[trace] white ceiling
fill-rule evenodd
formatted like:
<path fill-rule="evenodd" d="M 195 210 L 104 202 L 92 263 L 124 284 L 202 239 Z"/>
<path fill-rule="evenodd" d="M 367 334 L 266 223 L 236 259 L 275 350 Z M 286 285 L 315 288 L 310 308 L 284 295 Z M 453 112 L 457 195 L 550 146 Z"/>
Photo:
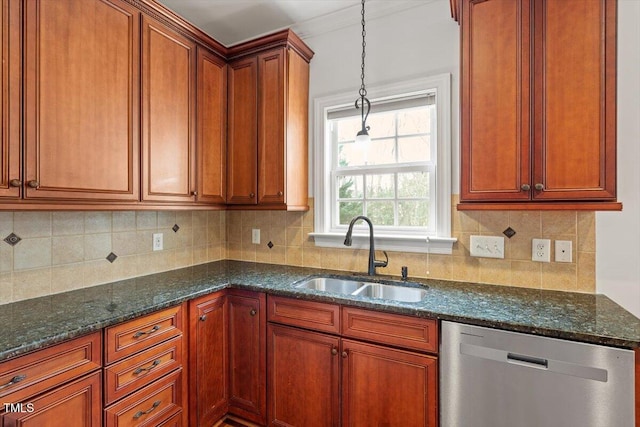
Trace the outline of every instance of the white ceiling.
<path fill-rule="evenodd" d="M 156 0 L 172 10 L 225 46 L 230 46 L 285 28 L 292 28 L 301 38 L 307 38 L 360 22 L 360 0 Z M 425 4 L 433 0 L 367 0 L 365 7 L 365 18 L 369 20 Z"/>

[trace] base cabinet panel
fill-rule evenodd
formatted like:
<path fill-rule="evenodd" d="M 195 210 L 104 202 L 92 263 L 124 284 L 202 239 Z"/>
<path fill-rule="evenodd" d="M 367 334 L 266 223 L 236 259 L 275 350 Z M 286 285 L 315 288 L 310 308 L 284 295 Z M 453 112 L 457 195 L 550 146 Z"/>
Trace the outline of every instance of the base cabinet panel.
<path fill-rule="evenodd" d="M 10 412 L 3 415 L 0 425 L 7 427 L 96 427 L 101 425 L 102 411 L 101 376 L 100 371 L 90 375 L 35 398 L 26 403 L 26 408 L 21 412 Z"/>
<path fill-rule="evenodd" d="M 339 338 L 314 332 L 305 331 L 283 326 L 268 324 L 268 367 L 269 379 L 268 384 L 269 426 L 314 427 L 339 426 Z"/>
<path fill-rule="evenodd" d="M 393 426 L 416 427 L 437 426 L 437 358 L 410 352 L 347 340 L 342 341 L 342 426 Z"/>

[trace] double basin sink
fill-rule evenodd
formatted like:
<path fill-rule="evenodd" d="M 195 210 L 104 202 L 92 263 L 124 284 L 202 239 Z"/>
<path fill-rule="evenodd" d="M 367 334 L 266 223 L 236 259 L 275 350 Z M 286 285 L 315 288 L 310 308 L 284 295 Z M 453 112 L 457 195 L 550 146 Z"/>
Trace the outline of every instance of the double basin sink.
<path fill-rule="evenodd" d="M 328 292 L 347 295 L 368 297 L 386 300 L 405 302 L 419 302 L 426 296 L 427 291 L 423 288 L 410 287 L 390 282 L 382 283 L 358 280 L 326 277 L 316 277 L 307 279 L 295 286 L 297 288 Z"/>

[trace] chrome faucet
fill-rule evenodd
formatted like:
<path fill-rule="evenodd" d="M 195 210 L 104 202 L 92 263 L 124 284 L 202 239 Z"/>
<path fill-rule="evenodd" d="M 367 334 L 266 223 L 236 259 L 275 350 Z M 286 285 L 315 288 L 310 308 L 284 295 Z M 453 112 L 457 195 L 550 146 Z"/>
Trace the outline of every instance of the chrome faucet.
<path fill-rule="evenodd" d="M 386 267 L 388 264 L 388 256 L 386 252 L 387 251 L 383 251 L 386 259 L 385 261 L 381 261 L 375 260 L 374 233 L 373 229 L 373 225 L 370 219 L 362 215 L 355 217 L 351 220 L 344 242 L 345 246 L 352 246 L 352 234 L 354 225 L 358 220 L 362 219 L 368 224 L 369 228 L 369 234 L 370 242 L 369 247 L 368 274 L 370 276 L 376 275 L 376 267 Z"/>

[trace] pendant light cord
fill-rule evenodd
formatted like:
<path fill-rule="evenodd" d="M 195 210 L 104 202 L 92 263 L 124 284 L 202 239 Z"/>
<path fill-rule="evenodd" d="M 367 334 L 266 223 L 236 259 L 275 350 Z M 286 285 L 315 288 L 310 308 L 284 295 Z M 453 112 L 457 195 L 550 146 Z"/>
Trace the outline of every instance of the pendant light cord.
<path fill-rule="evenodd" d="M 361 59 L 362 57 L 361 70 L 361 87 L 359 93 L 362 98 L 366 97 L 367 93 L 364 82 L 365 76 L 365 58 L 366 54 L 365 51 L 366 43 L 365 38 L 366 34 L 365 25 L 365 0 L 361 0 L 362 8 L 361 12 L 362 20 L 361 18 L 362 30 L 362 52 Z"/>

